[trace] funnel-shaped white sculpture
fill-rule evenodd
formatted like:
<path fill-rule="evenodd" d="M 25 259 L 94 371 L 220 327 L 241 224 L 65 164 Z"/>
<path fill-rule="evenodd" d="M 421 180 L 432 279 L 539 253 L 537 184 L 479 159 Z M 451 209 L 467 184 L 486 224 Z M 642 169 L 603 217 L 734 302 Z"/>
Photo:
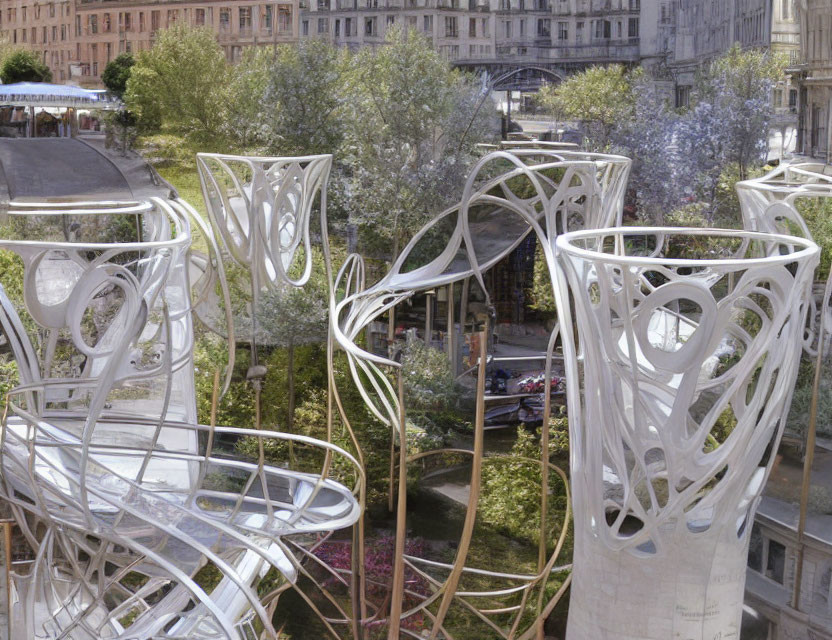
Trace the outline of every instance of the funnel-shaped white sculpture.
<path fill-rule="evenodd" d="M 778 444 L 796 376 L 804 316 L 818 249 L 812 241 L 785 236 L 727 230 L 630 228 L 570 233 L 557 238 L 556 251 L 560 269 L 556 293 L 563 327 L 576 327 L 578 337 L 564 329 L 564 355 L 567 368 L 575 531 L 574 569 L 567 640 L 709 640 L 739 637 L 749 532 L 759 497 Z"/>

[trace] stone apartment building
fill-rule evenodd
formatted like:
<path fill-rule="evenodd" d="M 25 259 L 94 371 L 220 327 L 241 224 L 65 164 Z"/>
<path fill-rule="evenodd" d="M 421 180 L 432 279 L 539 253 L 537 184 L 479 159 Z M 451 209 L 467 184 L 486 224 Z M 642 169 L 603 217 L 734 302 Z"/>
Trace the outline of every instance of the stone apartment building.
<path fill-rule="evenodd" d="M 793 61 L 799 50 L 799 27 L 794 0 L 675 0 L 675 32 L 666 45 L 666 59 L 676 82 L 676 104 L 681 106 L 687 103 L 696 71 L 703 63 L 718 56 L 737 42 L 744 48 L 769 49 L 786 55 Z M 788 112 L 789 105 L 796 111 L 796 88 L 784 83 L 775 90 L 773 97 L 775 107 Z"/>
<path fill-rule="evenodd" d="M 300 36 L 325 38 L 337 45 L 352 48 L 381 45 L 387 29 L 397 24 L 422 31 L 442 53 L 458 67 L 476 70 L 486 69 L 494 76 L 523 66 L 536 71 L 541 78 L 559 77 L 592 64 L 616 62 L 660 67 L 659 74 L 667 77 L 678 105 L 687 104 L 696 69 L 734 44 L 783 51 L 793 58 L 798 50 L 799 32 L 793 0 L 301 0 Z M 778 107 L 795 107 L 796 94 L 784 85 L 773 95 Z"/>
<path fill-rule="evenodd" d="M 26 45 L 39 54 L 52 71 L 55 82 L 71 81 L 83 85 L 100 86 L 100 76 L 109 61 L 122 52 L 137 52 L 151 47 L 157 31 L 179 21 L 196 26 L 206 26 L 213 29 L 229 60 L 238 60 L 245 46 L 275 44 L 298 41 L 299 13 L 298 0 L 218 0 L 155 2 L 141 0 L 0 0 L 0 36 L 13 43 Z"/>
<path fill-rule="evenodd" d="M 493 71 L 506 67 L 527 64 L 560 72 L 588 64 L 615 61 L 634 63 L 639 61 L 639 35 L 642 6 L 641 0 L 301 0 L 301 37 L 323 37 L 338 45 L 347 47 L 376 46 L 384 41 L 386 30 L 396 24 L 419 30 L 431 40 L 436 48 L 457 66 L 472 68 L 486 67 Z"/>
<path fill-rule="evenodd" d="M 799 108 L 797 152 L 829 162 L 832 145 L 830 120 L 832 116 L 832 0 L 800 0 L 798 10 L 801 38 L 800 50 L 792 70 L 799 83 Z"/>

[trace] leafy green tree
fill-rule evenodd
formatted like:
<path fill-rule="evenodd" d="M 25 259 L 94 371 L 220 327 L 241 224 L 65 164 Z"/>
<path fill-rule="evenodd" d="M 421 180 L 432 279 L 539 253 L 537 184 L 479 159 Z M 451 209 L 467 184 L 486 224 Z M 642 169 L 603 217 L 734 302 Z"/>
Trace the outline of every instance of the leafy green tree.
<path fill-rule="evenodd" d="M 559 84 L 548 84 L 541 88 L 539 95 L 540 102 L 560 118 L 581 121 L 587 130 L 590 140 L 591 146 L 601 149 L 608 147 L 613 129 L 622 121 L 631 119 L 634 115 L 636 100 L 635 85 L 643 76 L 644 71 L 640 68 L 631 71 L 618 63 L 606 66 L 594 66 L 580 73 L 575 74 Z"/>
<path fill-rule="evenodd" d="M 328 328 L 328 284 L 326 279 L 322 252 L 316 248 L 313 252 L 313 275 L 303 287 L 282 286 L 261 294 L 257 310 L 257 344 L 268 345 L 285 351 L 285 366 L 268 368 L 277 370 L 278 375 L 285 371 L 285 386 L 281 385 L 278 392 L 286 399 L 286 412 L 281 427 L 292 433 L 294 429 L 295 410 L 297 403 L 296 375 L 298 368 L 295 359 L 297 348 L 306 345 L 321 345 L 326 343 Z M 326 385 L 326 380 L 320 378 L 320 371 L 315 371 L 315 365 L 307 360 L 303 368 L 317 377 L 319 384 Z M 316 349 L 311 352 L 323 358 L 323 349 Z M 267 385 L 276 390 L 276 385 Z"/>
<path fill-rule="evenodd" d="M 229 146 L 234 146 L 244 150 L 259 149 L 265 146 L 268 140 L 269 129 L 263 118 L 263 99 L 274 59 L 274 50 L 269 47 L 247 47 L 239 63 L 232 67 L 226 92 L 228 96 L 223 113 L 223 136 Z"/>
<path fill-rule="evenodd" d="M 341 111 L 345 98 L 344 94 L 348 59 L 346 51 L 339 50 L 323 40 L 305 40 L 296 45 L 283 45 L 278 47 L 269 70 L 263 103 L 263 118 L 269 128 L 268 145 L 270 152 L 282 155 L 332 153 L 341 147 L 344 133 L 344 125 Z"/>
<path fill-rule="evenodd" d="M 0 69 L 0 78 L 4 84 L 11 84 L 21 82 L 51 82 L 52 75 L 47 65 L 36 55 L 32 52 L 27 50 L 17 50 L 6 57 Z"/>
<path fill-rule="evenodd" d="M 474 78 L 452 69 L 423 36 L 413 30 L 390 29 L 384 47 L 362 49 L 352 58 L 345 106 L 346 131 L 343 157 L 348 173 L 347 186 L 351 219 L 361 228 L 365 248 L 394 260 L 405 241 L 448 203 L 459 197 L 461 186 L 476 157 L 476 144 L 492 139 L 496 133 L 496 115 L 480 82 Z"/>
<path fill-rule="evenodd" d="M 120 98 L 124 95 L 127 87 L 127 82 L 130 76 L 131 70 L 135 63 L 135 59 L 131 53 L 122 53 L 108 63 L 103 72 L 101 78 L 104 85 L 109 91 Z"/>
<path fill-rule="evenodd" d="M 204 27 L 196 28 L 178 23 L 167 29 L 159 32 L 153 48 L 139 53 L 128 80 L 125 98 L 128 108 L 142 119 L 161 122 L 182 134 L 215 146 L 223 146 L 224 113 L 229 97 L 227 89 L 231 76 L 231 70 L 212 30 Z"/>

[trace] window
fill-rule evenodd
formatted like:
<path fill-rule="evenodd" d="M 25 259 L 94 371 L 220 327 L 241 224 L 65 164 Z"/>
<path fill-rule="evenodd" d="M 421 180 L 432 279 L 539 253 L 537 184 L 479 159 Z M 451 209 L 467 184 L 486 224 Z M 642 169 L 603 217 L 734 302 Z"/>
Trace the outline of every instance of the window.
<path fill-rule="evenodd" d="M 407 27 L 409 29 L 413 29 L 413 30 L 417 29 L 418 21 L 418 20 L 417 16 L 408 16 L 406 17 Z"/>
<path fill-rule="evenodd" d="M 595 23 L 595 39 L 609 39 L 611 36 L 611 24 L 609 20 L 596 20 Z"/>
<path fill-rule="evenodd" d="M 510 21 L 504 21 L 504 37 L 508 39 L 512 37 L 512 22 Z"/>
<path fill-rule="evenodd" d="M 558 22 L 558 41 L 568 41 L 568 22 Z"/>
<path fill-rule="evenodd" d="M 146 27 L 145 18 L 145 13 L 140 11 L 139 16 L 139 30 L 140 32 L 144 32 Z"/>
<path fill-rule="evenodd" d="M 76 14 L 75 20 L 76 32 L 76 36 L 80 36 L 81 34 L 81 16 L 77 15 Z"/>
<path fill-rule="evenodd" d="M 476 36 L 476 19 L 474 18 L 469 18 L 469 32 L 468 34 L 470 38 L 475 38 Z"/>
<path fill-rule="evenodd" d="M 376 27 L 375 29 L 376 19 L 374 18 L 366 18 L 365 23 L 364 36 L 372 36 L 376 35 Z"/>
<path fill-rule="evenodd" d="M 309 24 L 308 20 L 303 20 L 301 25 L 302 33 L 303 36 L 308 36 L 309 34 Z"/>
<path fill-rule="evenodd" d="M 66 39 L 66 25 L 61 25 L 61 34 L 60 39 L 61 41 L 65 41 Z"/>
<path fill-rule="evenodd" d="M 524 19 L 520 19 L 519 22 L 519 37 L 522 38 L 526 35 L 525 34 L 526 28 L 525 30 L 526 20 Z"/>
<path fill-rule="evenodd" d="M 477 53 L 477 45 L 475 45 L 471 44 L 470 46 L 469 44 L 469 57 L 472 58 L 476 57 Z"/>
<path fill-rule="evenodd" d="M 219 20 L 220 32 L 226 32 L 230 31 L 230 8 L 221 8 L 219 14 Z"/>
<path fill-rule="evenodd" d="M 98 34 L 98 28 L 97 15 L 89 15 L 89 23 L 88 25 L 89 33 L 94 34 Z"/>
<path fill-rule="evenodd" d="M 394 25 L 396 16 L 394 15 L 387 15 L 386 18 L 386 24 L 388 27 Z"/>
<path fill-rule="evenodd" d="M 628 37 L 634 38 L 639 36 L 639 18 L 629 18 L 628 25 Z"/>
<path fill-rule="evenodd" d="M 102 32 L 107 33 L 111 32 L 111 17 L 109 13 L 105 13 L 102 17 Z"/>
<path fill-rule="evenodd" d="M 791 10 L 791 6 L 792 0 L 782 0 L 781 11 L 781 16 L 783 20 L 787 21 L 791 20 L 792 11 Z"/>
<path fill-rule="evenodd" d="M 345 21 L 345 34 L 344 32 L 345 37 L 350 37 L 352 34 L 352 23 L 353 19 L 351 18 L 346 18 Z"/>
<path fill-rule="evenodd" d="M 238 11 L 239 27 L 240 31 L 247 33 L 251 31 L 252 23 L 251 6 L 247 7 L 240 7 Z"/>
<path fill-rule="evenodd" d="M 151 12 L 151 32 L 155 32 L 159 30 L 161 21 L 160 11 L 156 10 Z"/>
<path fill-rule="evenodd" d="M 178 17 L 178 10 L 168 10 L 167 13 L 167 24 L 170 25 L 174 24 L 177 21 Z"/>
<path fill-rule="evenodd" d="M 629 7 L 630 11 L 635 11 L 640 10 L 640 0 L 629 0 Z"/>
<path fill-rule="evenodd" d="M 329 22 L 328 18 L 318 18 L 317 25 L 317 30 L 319 34 L 329 33 Z"/>
<path fill-rule="evenodd" d="M 456 16 L 445 16 L 445 37 L 454 38 L 458 37 L 458 22 Z"/>
<path fill-rule="evenodd" d="M 550 37 L 551 33 L 551 19 L 538 19 L 537 24 L 537 37 Z"/>
<path fill-rule="evenodd" d="M 427 33 L 433 33 L 433 23 L 432 16 L 426 14 L 423 18 L 423 31 Z"/>
<path fill-rule="evenodd" d="M 797 89 L 790 89 L 789 92 L 789 104 L 788 104 L 790 111 L 795 112 L 797 108 Z"/>
<path fill-rule="evenodd" d="M 268 34 L 272 34 L 273 24 L 273 20 L 272 5 L 261 6 L 260 15 L 260 29 Z"/>
<path fill-rule="evenodd" d="M 341 22 L 339 18 L 335 20 L 334 29 L 334 36 L 339 38 L 340 34 L 340 26 Z"/>
<path fill-rule="evenodd" d="M 782 89 L 774 89 L 773 94 L 773 102 L 775 108 L 781 108 L 783 105 L 783 93 Z"/>
<path fill-rule="evenodd" d="M 195 25 L 200 26 L 205 26 L 205 10 L 201 8 L 197 8 L 195 11 Z"/>
<path fill-rule="evenodd" d="M 536 0 L 536 9 L 540 11 L 548 11 L 549 7 L 548 6 L 548 0 Z"/>
<path fill-rule="evenodd" d="M 584 21 L 580 21 L 576 23 L 576 43 L 580 44 L 583 40 Z"/>
<path fill-rule="evenodd" d="M 686 85 L 681 85 L 676 87 L 675 100 L 675 108 L 685 108 L 689 106 L 690 100 L 690 91 L 691 87 Z"/>
<path fill-rule="evenodd" d="M 765 575 L 776 582 L 784 585 L 785 562 L 786 556 L 786 549 L 784 545 L 774 540 L 768 540 L 768 550 Z"/>
<path fill-rule="evenodd" d="M 278 5 L 278 33 L 290 33 L 292 30 L 292 9 L 290 5 L 280 4 L 282 5 Z"/>
<path fill-rule="evenodd" d="M 484 17 L 481 21 L 481 35 L 486 38 L 489 34 L 489 19 Z"/>
<path fill-rule="evenodd" d="M 621 21 L 620 20 L 616 22 L 616 35 L 617 39 L 621 39 L 623 35 L 623 26 Z"/>
<path fill-rule="evenodd" d="M 119 29 L 122 31 L 132 31 L 132 14 L 128 12 L 123 12 L 119 14 Z"/>

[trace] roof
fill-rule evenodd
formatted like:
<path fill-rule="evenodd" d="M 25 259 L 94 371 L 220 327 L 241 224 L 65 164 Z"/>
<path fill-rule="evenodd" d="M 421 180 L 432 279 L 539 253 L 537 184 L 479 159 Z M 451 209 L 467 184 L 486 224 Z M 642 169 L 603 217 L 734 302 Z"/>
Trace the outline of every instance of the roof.
<path fill-rule="evenodd" d="M 45 83 L 23 82 L 5 85 L 0 84 L 0 105 L 28 106 L 59 107 L 81 107 L 105 109 L 117 109 L 121 103 L 115 96 L 104 91 L 88 90 L 76 86 Z"/>

